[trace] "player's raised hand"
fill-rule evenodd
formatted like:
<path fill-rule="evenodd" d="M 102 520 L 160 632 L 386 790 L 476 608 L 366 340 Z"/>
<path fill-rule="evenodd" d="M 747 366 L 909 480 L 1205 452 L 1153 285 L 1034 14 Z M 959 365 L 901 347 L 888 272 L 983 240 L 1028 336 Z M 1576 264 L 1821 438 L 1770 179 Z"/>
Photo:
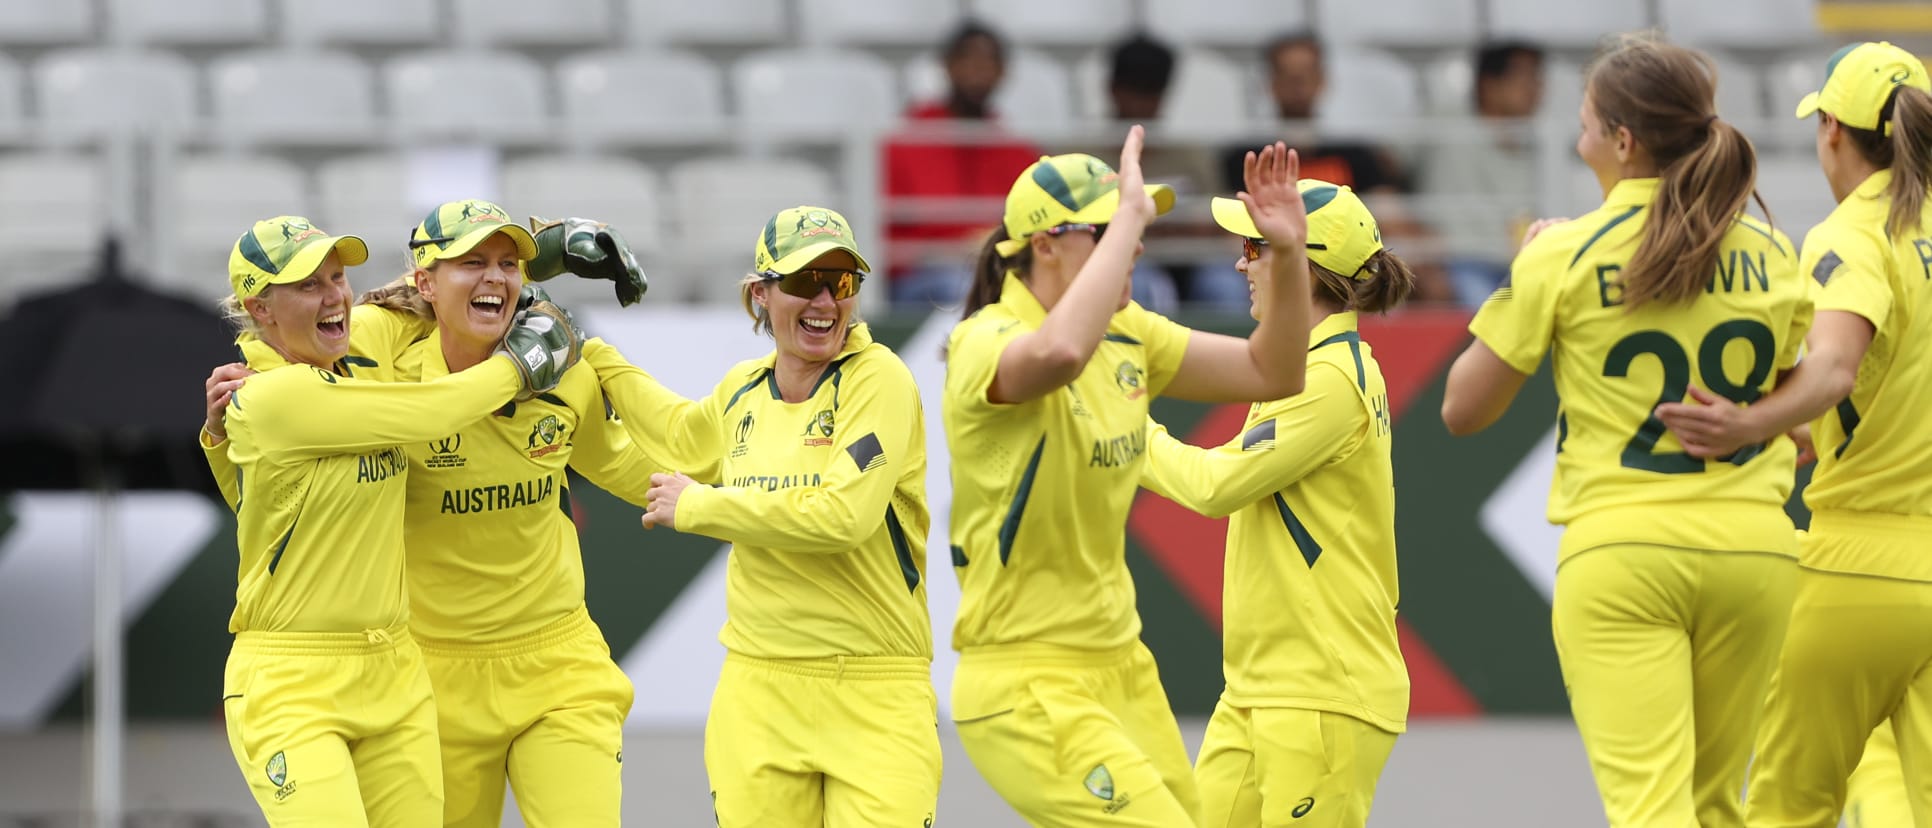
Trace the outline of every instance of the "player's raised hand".
<path fill-rule="evenodd" d="M 1151 221 L 1157 214 L 1155 201 L 1146 191 L 1140 160 L 1144 145 L 1144 128 L 1136 123 L 1130 129 L 1123 145 L 1117 173 L 1117 182 L 1119 193 L 1119 205 L 1110 223 L 1114 228 L 1130 223 L 1137 231 Z"/>
<path fill-rule="evenodd" d="M 1244 190 L 1236 194 L 1245 205 L 1257 229 L 1272 247 L 1300 249 L 1307 241 L 1307 214 L 1298 189 L 1299 155 L 1282 142 L 1277 142 L 1257 152 L 1247 152 L 1243 162 Z"/>
<path fill-rule="evenodd" d="M 211 436 L 218 440 L 225 439 L 225 410 L 234 392 L 243 385 L 245 378 L 255 373 L 243 363 L 236 362 L 217 366 L 205 382 L 206 416 L 203 428 Z"/>
<path fill-rule="evenodd" d="M 681 472 L 655 473 L 650 476 L 651 487 L 646 492 L 647 510 L 641 519 L 643 527 L 648 530 L 660 526 L 676 529 L 676 507 L 681 492 L 696 481 Z"/>

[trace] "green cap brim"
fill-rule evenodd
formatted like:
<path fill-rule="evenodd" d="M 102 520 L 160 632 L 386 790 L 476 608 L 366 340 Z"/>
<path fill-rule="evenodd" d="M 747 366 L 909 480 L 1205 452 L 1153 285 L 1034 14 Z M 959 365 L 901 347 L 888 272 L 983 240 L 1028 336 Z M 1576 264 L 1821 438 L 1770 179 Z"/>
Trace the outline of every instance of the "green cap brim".
<path fill-rule="evenodd" d="M 1063 223 L 1084 224 L 1105 224 L 1111 221 L 1119 206 L 1119 191 L 1115 190 L 1105 194 L 1084 208 L 1067 217 Z M 1176 199 L 1175 191 L 1167 184 L 1145 184 L 1145 192 L 1155 200 L 1156 215 L 1164 215 L 1173 209 Z"/>
<path fill-rule="evenodd" d="M 511 237 L 517 246 L 519 260 L 527 261 L 535 258 L 538 252 L 537 245 L 531 233 L 522 226 L 512 223 L 487 222 L 479 224 L 456 239 L 436 257 L 440 260 L 454 258 L 468 252 L 496 233 L 501 232 Z"/>
<path fill-rule="evenodd" d="M 789 274 L 800 270 L 825 253 L 835 250 L 841 250 L 850 254 L 855 260 L 860 271 L 870 273 L 872 269 L 856 248 L 842 242 L 828 240 L 813 243 L 799 249 L 773 262 L 771 271 L 782 274 Z"/>
<path fill-rule="evenodd" d="M 302 281 L 313 274 L 330 252 L 337 252 L 343 267 L 352 267 L 364 264 L 368 258 L 368 247 L 362 239 L 352 234 L 325 238 L 302 247 L 277 274 L 268 280 L 268 284 L 288 284 Z"/>
<path fill-rule="evenodd" d="M 1212 217 L 1217 225 L 1233 234 L 1246 238 L 1262 238 L 1248 211 L 1245 203 L 1236 198 L 1222 197 L 1214 197 L 1211 203 Z"/>
<path fill-rule="evenodd" d="M 1819 98 L 1821 93 L 1815 91 L 1805 95 L 1799 102 L 1796 108 L 1795 116 L 1799 119 L 1806 119 L 1820 111 Z"/>

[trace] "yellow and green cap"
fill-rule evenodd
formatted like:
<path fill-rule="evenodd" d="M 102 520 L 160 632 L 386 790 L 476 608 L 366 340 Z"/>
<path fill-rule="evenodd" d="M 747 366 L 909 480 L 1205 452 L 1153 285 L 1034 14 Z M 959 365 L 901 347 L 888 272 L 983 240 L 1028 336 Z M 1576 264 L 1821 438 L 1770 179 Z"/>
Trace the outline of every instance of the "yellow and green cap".
<path fill-rule="evenodd" d="M 850 223 L 838 212 L 827 208 L 801 205 L 780 211 L 767 223 L 756 242 L 753 269 L 755 273 L 790 274 L 804 267 L 825 253 L 834 250 L 844 250 L 854 258 L 860 271 L 870 273 L 870 267 L 860 252 Z"/>
<path fill-rule="evenodd" d="M 1118 173 L 1105 162 L 1091 155 L 1076 153 L 1045 157 L 1026 168 L 1013 185 L 1007 197 L 1003 222 L 1009 238 L 996 244 L 997 251 L 1004 256 L 1014 256 L 1025 247 L 1027 235 L 1064 224 L 1102 224 L 1110 222 L 1119 205 Z M 1157 215 L 1167 213 L 1175 203 L 1175 192 L 1165 184 L 1146 184 L 1146 191 L 1155 201 Z"/>
<path fill-rule="evenodd" d="M 432 210 L 413 232 L 410 244 L 412 257 L 418 267 L 427 268 L 439 260 L 452 258 L 467 252 L 497 232 L 504 232 L 516 243 L 519 260 L 534 259 L 537 254 L 537 245 L 529 230 L 514 222 L 500 206 L 484 200 L 470 199 L 445 203 Z"/>
<path fill-rule="evenodd" d="M 344 267 L 362 265 L 368 258 L 368 245 L 360 238 L 352 235 L 332 236 L 315 226 L 307 218 L 296 216 L 279 216 L 257 222 L 237 240 L 229 259 L 229 274 L 234 295 L 239 299 L 257 296 L 270 285 L 303 281 L 311 275 L 331 251 L 337 252 Z"/>
<path fill-rule="evenodd" d="M 1369 258 L 1383 247 L 1375 219 L 1361 199 L 1349 187 L 1315 179 L 1299 179 L 1298 186 L 1308 222 L 1307 257 L 1327 270 L 1352 279 L 1362 280 L 1369 276 L 1363 269 Z M 1263 239 L 1243 202 L 1235 198 L 1217 197 L 1212 200 L 1211 211 L 1216 224 L 1230 232 L 1251 239 Z"/>
<path fill-rule="evenodd" d="M 1803 119 L 1823 110 L 1850 127 L 1891 134 L 1890 104 L 1896 89 L 1904 85 L 1932 93 L 1932 82 L 1922 61 L 1910 52 L 1886 42 L 1862 42 L 1848 45 L 1838 50 L 1827 62 L 1825 80 L 1820 90 L 1805 95 L 1798 104 L 1795 117 Z"/>

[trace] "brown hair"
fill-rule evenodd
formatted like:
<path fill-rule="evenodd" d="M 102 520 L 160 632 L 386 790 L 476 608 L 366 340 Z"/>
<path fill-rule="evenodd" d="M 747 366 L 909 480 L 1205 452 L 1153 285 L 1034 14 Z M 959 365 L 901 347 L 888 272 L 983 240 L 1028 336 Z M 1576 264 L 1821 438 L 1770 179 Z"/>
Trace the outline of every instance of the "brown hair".
<path fill-rule="evenodd" d="M 991 232 L 978 253 L 970 287 L 963 306 L 962 318 L 970 317 L 983 307 L 1001 301 L 1005 275 L 1010 270 L 1024 277 L 1031 271 L 1031 246 L 1010 257 L 1001 255 L 995 247 L 1010 238 L 1003 222 Z"/>
<path fill-rule="evenodd" d="M 410 313 L 424 320 L 435 320 L 435 313 L 429 301 L 422 296 L 408 273 L 386 284 L 363 293 L 355 304 L 365 304 Z"/>
<path fill-rule="evenodd" d="M 1891 203 L 1886 227 L 1889 234 L 1896 238 L 1909 233 L 1921 222 L 1932 184 L 1932 95 L 1913 87 L 1899 85 L 1881 111 L 1880 124 L 1890 122 L 1893 128 L 1890 137 L 1877 130 L 1865 130 L 1843 125 L 1853 144 L 1867 161 L 1892 171 L 1892 179 L 1886 195 Z"/>
<path fill-rule="evenodd" d="M 1660 183 L 1637 249 L 1624 272 L 1626 304 L 1633 308 L 1652 300 L 1670 303 L 1691 300 L 1705 289 L 1718 265 L 1722 240 L 1755 193 L 1756 156 L 1751 142 L 1733 126 L 1715 115 L 1716 66 L 1707 55 L 1646 36 L 1625 36 L 1597 59 L 1590 69 L 1585 87 L 1607 134 L 1622 126 L 1648 151 L 1660 170 Z"/>
<path fill-rule="evenodd" d="M 1310 261 L 1309 268 L 1315 293 L 1318 298 L 1339 306 L 1342 310 L 1378 314 L 1386 313 L 1404 302 L 1414 289 L 1417 277 L 1404 261 L 1386 249 L 1376 251 L 1362 267 L 1371 275 L 1365 280 L 1351 279 Z"/>

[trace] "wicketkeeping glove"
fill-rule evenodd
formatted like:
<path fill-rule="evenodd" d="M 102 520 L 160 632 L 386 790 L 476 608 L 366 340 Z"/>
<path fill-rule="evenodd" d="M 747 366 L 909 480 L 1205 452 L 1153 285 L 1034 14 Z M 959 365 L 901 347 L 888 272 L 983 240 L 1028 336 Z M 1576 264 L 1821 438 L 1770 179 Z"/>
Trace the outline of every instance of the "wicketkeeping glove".
<path fill-rule="evenodd" d="M 617 231 L 605 223 L 583 218 L 568 218 L 552 221 L 532 216 L 529 222 L 538 247 L 538 255 L 528 262 L 525 269 L 527 280 L 541 282 L 567 271 L 581 278 L 610 280 L 614 282 L 616 295 L 621 305 L 628 306 L 637 303 L 648 289 L 647 280 L 629 247 Z"/>
<path fill-rule="evenodd" d="M 518 303 L 519 310 L 498 349 L 516 364 L 523 383 L 523 391 L 516 396 L 518 400 L 527 400 L 555 388 L 567 370 L 581 359 L 584 338 L 567 311 L 550 301 L 539 288 L 526 287 Z"/>

